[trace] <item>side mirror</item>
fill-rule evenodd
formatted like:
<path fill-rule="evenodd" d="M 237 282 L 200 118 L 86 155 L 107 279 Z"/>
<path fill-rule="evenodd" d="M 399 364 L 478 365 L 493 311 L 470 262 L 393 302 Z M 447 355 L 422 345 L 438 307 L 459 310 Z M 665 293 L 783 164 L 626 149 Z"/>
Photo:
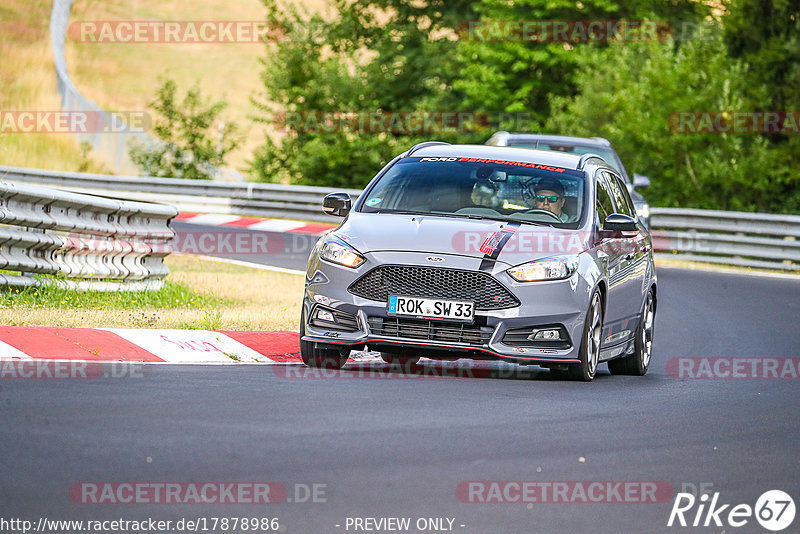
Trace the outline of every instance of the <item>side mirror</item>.
<path fill-rule="evenodd" d="M 346 217 L 351 209 L 352 203 L 349 193 L 338 192 L 336 193 L 331 193 L 324 198 L 322 207 L 324 212 L 329 215 L 342 217 Z"/>
<path fill-rule="evenodd" d="M 603 230 L 609 232 L 636 232 L 638 229 L 636 219 L 627 215 L 617 213 L 613 213 L 606 218 L 603 225 Z"/>
<path fill-rule="evenodd" d="M 634 188 L 646 188 L 650 186 L 650 181 L 649 177 L 642 175 L 638 174 L 634 174 L 633 180 L 633 184 Z"/>

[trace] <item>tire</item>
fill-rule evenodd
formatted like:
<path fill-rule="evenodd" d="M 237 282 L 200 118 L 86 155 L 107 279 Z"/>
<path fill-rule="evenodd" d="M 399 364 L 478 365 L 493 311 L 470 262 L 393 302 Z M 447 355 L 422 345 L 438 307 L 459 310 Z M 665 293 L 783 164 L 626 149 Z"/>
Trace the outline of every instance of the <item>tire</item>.
<path fill-rule="evenodd" d="M 587 313 L 585 325 L 583 331 L 579 353 L 580 363 L 570 365 L 566 371 L 550 369 L 551 377 L 558 379 L 567 379 L 587 382 L 594 379 L 599 363 L 599 353 L 602 336 L 603 317 L 602 303 L 599 288 L 593 293 Z"/>
<path fill-rule="evenodd" d="M 635 333 L 634 345 L 635 349 L 632 355 L 609 361 L 608 366 L 610 373 L 617 375 L 623 375 L 642 376 L 646 374 L 651 360 L 654 328 L 655 308 L 655 301 L 652 290 L 649 290 L 647 294 L 641 315 L 640 321 Z"/>
<path fill-rule="evenodd" d="M 304 364 L 310 367 L 329 369 L 340 369 L 344 366 L 348 359 L 350 351 L 348 349 L 332 348 L 314 348 L 314 342 L 300 340 L 300 350 L 301 358 Z M 301 339 L 305 334 L 305 321 L 304 312 L 301 312 L 300 333 Z"/>
<path fill-rule="evenodd" d="M 382 360 L 393 367 L 400 366 L 402 369 L 407 370 L 418 363 L 420 358 L 419 356 L 411 356 L 407 357 L 392 353 L 380 352 Z"/>

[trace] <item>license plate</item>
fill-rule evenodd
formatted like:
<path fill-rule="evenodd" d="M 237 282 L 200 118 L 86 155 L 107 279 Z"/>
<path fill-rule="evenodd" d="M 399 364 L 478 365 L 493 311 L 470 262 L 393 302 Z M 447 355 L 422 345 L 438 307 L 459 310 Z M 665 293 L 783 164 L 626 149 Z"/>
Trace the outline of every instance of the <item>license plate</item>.
<path fill-rule="evenodd" d="M 469 301 L 458 301 L 438 299 L 431 299 L 403 296 L 389 296 L 387 307 L 388 314 L 409 316 L 438 319 L 450 319 L 460 321 L 472 321 L 474 313 L 474 303 Z"/>

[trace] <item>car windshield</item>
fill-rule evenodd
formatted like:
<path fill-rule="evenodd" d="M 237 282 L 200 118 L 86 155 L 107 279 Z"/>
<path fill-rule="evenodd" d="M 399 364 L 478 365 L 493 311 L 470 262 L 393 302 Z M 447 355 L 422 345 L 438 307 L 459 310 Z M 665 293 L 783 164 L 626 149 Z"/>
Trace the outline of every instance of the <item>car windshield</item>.
<path fill-rule="evenodd" d="M 590 153 L 600 156 L 611 166 L 620 172 L 624 174 L 621 161 L 616 153 L 613 149 L 595 146 L 550 142 L 541 141 L 537 143 L 509 143 L 509 146 L 520 148 L 529 148 L 533 149 L 557 151 L 579 155 Z"/>
<path fill-rule="evenodd" d="M 366 213 L 387 212 L 494 219 L 567 228 L 577 228 L 585 210 L 584 190 L 585 173 L 578 171 L 542 164 L 460 157 L 412 157 L 399 160 L 365 195 L 359 211 Z"/>

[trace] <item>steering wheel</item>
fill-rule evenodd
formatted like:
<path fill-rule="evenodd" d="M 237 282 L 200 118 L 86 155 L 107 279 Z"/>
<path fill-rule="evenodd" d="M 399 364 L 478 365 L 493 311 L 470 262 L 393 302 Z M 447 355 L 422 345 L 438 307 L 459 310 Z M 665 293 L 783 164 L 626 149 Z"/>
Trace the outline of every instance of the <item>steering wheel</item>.
<path fill-rule="evenodd" d="M 557 220 L 558 222 L 562 222 L 559 216 L 552 212 L 547 210 L 533 208 L 535 209 L 530 209 L 523 212 L 523 213 L 528 214 L 541 214 L 548 215 L 553 218 Z"/>

